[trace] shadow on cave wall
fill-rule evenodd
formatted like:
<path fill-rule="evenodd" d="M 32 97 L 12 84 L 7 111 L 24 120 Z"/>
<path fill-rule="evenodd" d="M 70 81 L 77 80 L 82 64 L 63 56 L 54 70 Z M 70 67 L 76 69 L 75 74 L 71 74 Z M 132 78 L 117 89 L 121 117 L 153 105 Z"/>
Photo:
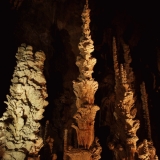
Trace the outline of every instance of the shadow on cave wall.
<path fill-rule="evenodd" d="M 76 79 L 78 73 L 78 69 L 75 64 L 75 59 L 71 44 L 70 43 L 70 36 L 67 31 L 63 29 L 59 30 L 55 25 L 52 30 L 57 30 L 53 33 L 55 33 L 54 37 L 56 40 L 54 44 L 54 52 L 52 59 L 50 59 L 50 64 L 49 77 L 47 81 L 48 90 L 49 98 L 48 96 L 49 104 L 44 114 L 43 125 L 46 120 L 49 120 L 52 126 L 51 129 L 50 133 L 54 138 L 55 139 L 54 143 L 57 155 L 58 155 L 58 159 L 62 159 L 63 151 L 63 139 L 64 129 L 72 130 L 70 126 L 71 126 L 73 114 L 76 112 L 75 100 L 75 96 L 73 92 L 72 81 L 74 79 Z"/>

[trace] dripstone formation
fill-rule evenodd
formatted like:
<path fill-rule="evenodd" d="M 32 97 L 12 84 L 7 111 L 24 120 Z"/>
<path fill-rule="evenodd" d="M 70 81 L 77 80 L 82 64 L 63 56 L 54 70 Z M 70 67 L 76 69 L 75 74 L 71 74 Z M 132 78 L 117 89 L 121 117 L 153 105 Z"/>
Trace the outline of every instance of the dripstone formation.
<path fill-rule="evenodd" d="M 1 130 L 4 134 L 5 140 L 4 144 L 2 148 L 3 152 L 2 157 L 3 160 L 11 160 L 15 159 L 17 160 L 21 160 L 25 159 L 26 155 L 37 156 L 40 149 L 43 145 L 43 140 L 38 135 L 40 124 L 38 121 L 42 119 L 43 117 L 44 108 L 49 104 L 45 99 L 47 98 L 46 80 L 43 74 L 43 66 L 45 59 L 45 55 L 43 51 L 39 51 L 34 54 L 32 51 L 32 46 L 27 46 L 23 43 L 18 49 L 18 53 L 16 54 L 17 62 L 13 76 L 13 79 L 11 80 L 12 84 L 10 87 L 10 95 L 7 95 L 7 101 L 5 102 L 8 106 L 6 111 L 3 115 L 0 120 L 1 128 Z"/>
<path fill-rule="evenodd" d="M 80 75 L 79 76 L 77 81 L 73 81 L 73 84 L 74 92 L 76 96 L 76 103 L 77 111 L 74 116 L 73 118 L 75 119 L 76 123 L 72 124 L 72 127 L 76 130 L 76 134 L 77 138 L 78 148 L 74 148 L 70 149 L 64 153 L 67 155 L 73 160 L 77 159 L 78 160 L 89 160 L 91 159 L 96 160 L 100 159 L 101 147 L 98 142 L 98 139 L 95 140 L 94 131 L 94 125 L 96 112 L 100 109 L 99 108 L 98 106 L 94 104 L 94 95 L 96 91 L 98 88 L 98 83 L 92 78 L 93 68 L 96 62 L 96 59 L 91 56 L 91 54 L 94 50 L 93 42 L 91 38 L 89 25 L 90 23 L 90 18 L 89 16 L 90 10 L 88 7 L 88 1 L 87 1 L 81 16 L 82 16 L 83 26 L 82 24 L 82 29 L 83 33 L 79 43 L 78 47 L 80 51 L 80 56 L 77 56 L 76 64 L 79 68 Z M 94 145 L 94 140 L 96 141 Z"/>

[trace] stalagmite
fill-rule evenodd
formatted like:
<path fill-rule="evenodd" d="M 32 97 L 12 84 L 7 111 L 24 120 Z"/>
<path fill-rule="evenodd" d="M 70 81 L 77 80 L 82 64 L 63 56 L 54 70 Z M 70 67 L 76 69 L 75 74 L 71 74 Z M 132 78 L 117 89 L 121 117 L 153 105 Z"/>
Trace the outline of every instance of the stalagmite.
<path fill-rule="evenodd" d="M 151 128 L 149 112 L 148 105 L 148 96 L 146 92 L 145 84 L 143 81 L 142 84 L 140 86 L 141 92 L 142 106 L 144 113 L 144 114 L 146 125 L 148 132 L 147 131 L 148 135 L 148 140 L 146 139 L 144 139 L 142 143 L 139 144 L 137 149 L 138 157 L 139 159 L 146 160 L 152 160 L 156 159 L 158 160 L 158 156 L 156 154 L 156 149 L 153 145 L 151 133 Z"/>
<path fill-rule="evenodd" d="M 5 144 L 4 153 L 2 159 L 5 160 L 21 160 L 25 159 L 27 153 L 37 153 L 37 149 L 43 146 L 43 142 L 42 138 L 38 136 L 39 129 L 40 125 L 38 121 L 42 119 L 43 117 L 44 108 L 49 104 L 45 99 L 47 98 L 46 80 L 43 74 L 43 66 L 45 59 L 45 55 L 42 50 L 33 54 L 32 50 L 32 46 L 27 46 L 23 43 L 18 49 L 18 53 L 16 54 L 17 62 L 13 76 L 13 79 L 11 80 L 12 84 L 10 87 L 10 95 L 7 95 L 7 101 L 5 102 L 8 106 L 6 111 L 0 119 L 1 128 L 4 125 L 6 143 Z"/>
<path fill-rule="evenodd" d="M 141 92 L 142 106 L 144 113 L 146 124 L 146 126 L 148 130 L 148 140 L 152 140 L 151 136 L 151 132 L 150 119 L 148 105 L 148 96 L 146 92 L 145 83 L 143 82 L 140 86 Z"/>
<path fill-rule="evenodd" d="M 64 131 L 64 151 L 63 160 L 66 160 L 66 156 L 67 146 L 67 140 L 68 130 L 66 128 Z"/>
<path fill-rule="evenodd" d="M 126 70 L 127 76 L 127 81 L 130 87 L 130 88 L 134 89 L 134 83 L 133 85 L 135 78 L 135 77 L 131 67 L 130 66 L 130 65 L 132 61 L 131 55 L 130 54 L 130 50 L 129 46 L 125 44 L 123 40 L 121 40 L 122 45 L 124 53 L 124 58 L 125 62 L 124 65 Z"/>
<path fill-rule="evenodd" d="M 114 148 L 114 152 L 120 157 L 123 159 L 128 159 L 133 160 L 136 150 L 136 143 L 138 140 L 136 133 L 138 129 L 140 124 L 139 120 L 134 119 L 136 115 L 137 110 L 134 105 L 135 104 L 135 100 L 134 91 L 131 84 L 133 81 L 129 79 L 129 75 L 133 74 L 131 69 L 130 68 L 130 62 L 132 62 L 127 60 L 129 60 L 126 56 L 125 59 L 125 65 L 123 64 L 122 63 L 119 67 L 117 56 L 117 51 L 115 38 L 113 38 L 113 58 L 114 62 L 115 78 L 116 85 L 115 90 L 116 99 L 115 104 L 115 110 L 113 114 L 114 114 L 115 118 L 115 124 L 111 127 L 111 131 L 114 135 L 115 138 L 114 138 L 113 142 L 109 142 L 112 144 L 113 143 Z M 123 154 L 120 153 L 120 150 L 123 150 Z M 124 52 L 129 52 L 128 51 L 128 50 L 124 50 Z M 129 55 L 127 54 L 129 53 L 125 53 L 125 56 Z M 122 149 L 119 149 L 119 146 L 121 146 Z"/>
<path fill-rule="evenodd" d="M 115 121 L 113 126 L 109 126 L 111 127 L 111 132 L 113 137 L 111 141 L 110 141 L 108 145 L 110 149 L 114 152 L 114 157 L 116 160 L 120 159 L 129 160 L 134 160 L 138 158 L 140 159 L 147 160 L 151 160 L 158 159 L 155 148 L 153 145 L 151 138 L 151 130 L 149 114 L 147 96 L 144 83 L 141 84 L 141 89 L 142 107 L 144 111 L 145 115 L 146 123 L 148 130 L 148 137 L 149 141 L 145 139 L 144 138 L 143 142 L 138 145 L 137 144 L 138 139 L 139 139 L 136 134 L 137 130 L 138 130 L 140 125 L 140 121 L 136 119 L 135 120 L 137 109 L 135 106 L 135 102 L 136 98 L 135 97 L 134 82 L 135 78 L 131 67 L 130 66 L 132 59 L 131 59 L 129 46 L 128 46 L 121 40 L 124 52 L 124 59 L 125 63 L 119 65 L 118 63 L 116 43 L 115 38 L 113 38 L 113 56 L 115 75 L 115 83 L 116 81 L 115 88 L 115 94 L 116 98 L 115 105 L 115 109 L 113 114 L 115 118 Z M 137 157 L 134 155 L 138 154 Z"/>
<path fill-rule="evenodd" d="M 43 139 L 44 145 L 46 144 L 46 140 L 48 135 L 47 136 L 48 132 L 49 121 L 47 119 L 45 126 Z"/>
<path fill-rule="evenodd" d="M 86 1 L 82 15 L 83 26 L 82 27 L 83 33 L 79 43 L 78 47 L 80 51 L 80 56 L 77 56 L 77 59 L 76 64 L 79 68 L 80 76 L 79 74 L 78 80 L 73 82 L 73 84 L 74 92 L 76 96 L 76 101 L 77 111 L 73 118 L 76 120 L 76 124 L 72 124 L 72 127 L 76 130 L 77 136 L 78 147 L 82 149 L 72 149 L 71 150 L 67 152 L 67 154 L 71 159 L 72 160 L 89 160 L 91 159 L 96 160 L 100 159 L 101 148 L 100 145 L 98 149 L 99 150 L 95 149 L 100 152 L 95 154 L 99 154 L 99 157 L 94 158 L 92 148 L 93 148 L 92 144 L 93 144 L 95 138 L 94 133 L 94 125 L 96 113 L 99 109 L 99 107 L 98 106 L 94 104 L 94 95 L 96 91 L 98 88 L 98 83 L 92 78 L 93 68 L 96 62 L 96 59 L 91 56 L 91 54 L 94 50 L 93 42 L 91 38 L 89 25 L 90 21 L 90 17 L 89 16 L 90 10 L 88 7 L 88 1 Z M 97 146 L 98 144 L 98 140 L 96 144 Z"/>
<path fill-rule="evenodd" d="M 152 142 L 145 139 L 144 139 L 142 143 L 139 144 L 137 148 L 138 158 L 141 160 L 158 160 L 158 156 L 156 154 L 156 148 L 154 147 Z"/>

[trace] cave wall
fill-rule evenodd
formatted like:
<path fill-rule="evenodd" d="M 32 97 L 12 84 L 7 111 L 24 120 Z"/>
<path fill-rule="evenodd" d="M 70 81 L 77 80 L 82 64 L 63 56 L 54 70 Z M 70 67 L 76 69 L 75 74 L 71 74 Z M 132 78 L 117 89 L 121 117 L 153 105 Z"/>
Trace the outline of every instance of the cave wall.
<path fill-rule="evenodd" d="M 8 92 L 11 79 L 15 64 L 15 54 L 19 45 L 24 42 L 33 46 L 35 50 L 42 50 L 46 53 L 45 74 L 47 82 L 48 98 L 49 104 L 44 114 L 44 118 L 41 123 L 44 127 L 46 120 L 50 121 L 52 128 L 49 132 L 56 139 L 55 144 L 55 152 L 58 152 L 60 158 L 63 148 L 63 128 L 70 128 L 72 121 L 72 117 L 75 112 L 75 96 L 73 92 L 72 80 L 76 79 L 79 73 L 77 66 L 75 65 L 76 57 L 79 53 L 77 46 L 81 35 L 81 15 L 85 1 L 73 0 L 23 0 L 18 8 L 16 0 L 7 1 L 3 0 L 1 5 L 0 14 L 2 23 L 0 32 L 2 41 L 1 44 L 1 59 L 0 68 L 1 77 L 0 81 L 2 85 L 0 94 L 1 116 L 6 107 L 3 101 L 6 100 L 5 96 Z M 129 46 L 131 51 L 132 61 L 131 65 L 135 74 L 136 80 L 135 82 L 137 99 L 136 104 L 139 109 L 137 117 L 142 122 L 137 134 L 141 140 L 145 137 L 145 131 L 140 95 L 140 85 L 143 80 L 146 84 L 146 88 L 149 98 L 149 107 L 151 120 L 152 136 L 158 155 L 160 155 L 160 142 L 158 126 L 160 120 L 159 115 L 158 108 L 160 104 L 160 52 L 160 34 L 159 30 L 160 26 L 158 19 L 159 12 L 157 3 L 129 3 L 113 1 L 107 3 L 96 0 L 90 0 L 89 5 L 91 12 L 91 35 L 94 42 L 95 50 L 92 55 L 97 59 L 97 63 L 94 68 L 93 76 L 99 83 L 99 88 L 95 97 L 95 103 L 101 107 L 105 114 L 98 113 L 96 119 L 96 133 L 100 138 L 101 145 L 104 149 L 102 153 L 102 159 L 106 157 L 105 151 L 109 152 L 106 148 L 107 135 L 109 135 L 109 130 L 106 126 L 109 114 L 107 106 L 114 106 L 114 76 L 112 52 L 112 37 L 116 36 L 117 42 L 119 61 L 123 63 L 123 51 L 120 42 L 121 37 Z"/>

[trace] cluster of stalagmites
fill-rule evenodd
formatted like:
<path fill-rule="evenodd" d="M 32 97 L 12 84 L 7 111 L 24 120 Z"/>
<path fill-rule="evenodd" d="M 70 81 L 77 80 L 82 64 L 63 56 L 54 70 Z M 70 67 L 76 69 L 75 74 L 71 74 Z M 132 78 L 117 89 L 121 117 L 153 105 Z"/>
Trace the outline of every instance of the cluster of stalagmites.
<path fill-rule="evenodd" d="M 148 135 L 148 139 L 151 140 L 152 139 L 151 136 L 151 132 L 150 119 L 148 105 L 148 96 L 146 92 L 145 83 L 143 82 L 140 86 L 141 92 L 142 106 L 144 114 L 146 128 L 148 129 L 148 133 L 147 131 Z"/>
<path fill-rule="evenodd" d="M 1 128 L 5 133 L 5 144 L 3 150 L 4 150 L 3 159 L 6 160 L 10 160 L 14 159 L 19 160 L 23 160 L 27 153 L 32 154 L 38 154 L 39 149 L 43 146 L 43 140 L 38 135 L 40 125 L 38 121 L 43 118 L 42 114 L 43 114 L 45 106 L 49 103 L 45 100 L 48 95 L 47 94 L 46 86 L 46 82 L 45 78 L 43 74 L 43 66 L 45 58 L 45 54 L 41 51 L 37 52 L 34 55 L 32 51 L 32 46 L 27 46 L 23 43 L 18 49 L 18 53 L 16 54 L 17 62 L 13 76 L 13 79 L 11 80 L 12 84 L 10 87 L 10 95 L 7 95 L 7 101 L 5 102 L 8 106 L 6 111 L 0 120 Z"/>
<path fill-rule="evenodd" d="M 80 40 L 78 47 L 80 51 L 80 56 L 77 56 L 77 59 L 76 64 L 79 68 L 80 76 L 79 74 L 78 80 L 73 82 L 73 83 L 74 92 L 76 96 L 76 101 L 77 111 L 74 116 L 73 118 L 76 120 L 76 124 L 72 124 L 72 127 L 75 128 L 77 134 L 77 138 L 78 146 L 81 148 L 88 149 L 83 151 L 82 150 L 72 149 L 72 151 L 67 153 L 71 158 L 71 159 L 75 159 L 76 157 L 80 157 L 76 160 L 84 159 L 89 160 L 92 156 L 92 159 L 96 160 L 100 159 L 101 148 L 97 140 L 95 145 L 94 147 L 92 146 L 95 138 L 94 135 L 94 125 L 96 112 L 100 109 L 97 105 L 94 105 L 94 95 L 96 91 L 98 88 L 98 83 L 92 78 L 93 68 L 96 62 L 95 58 L 91 57 L 91 52 L 95 51 L 94 50 L 93 42 L 91 38 L 89 25 L 90 23 L 90 18 L 89 16 L 90 10 L 88 7 L 88 2 L 87 2 L 82 13 L 82 15 L 83 27 L 82 25 L 83 34 Z M 83 157 L 80 155 L 84 155 Z"/>
<path fill-rule="evenodd" d="M 141 144 L 137 146 L 138 137 L 137 137 L 136 133 L 140 126 L 140 121 L 136 119 L 135 120 L 136 116 L 137 108 L 135 107 L 135 103 L 136 97 L 135 99 L 134 82 L 134 76 L 131 66 L 130 68 L 130 64 L 132 60 L 129 53 L 130 53 L 129 47 L 122 41 L 121 42 L 123 47 L 124 53 L 124 59 L 125 63 L 119 66 L 118 61 L 117 54 L 117 50 L 115 38 L 113 38 L 113 58 L 114 62 L 115 78 L 115 93 L 116 97 L 114 113 L 113 114 L 115 118 L 115 121 L 112 127 L 111 125 L 111 132 L 113 135 L 113 137 L 111 141 L 108 145 L 110 149 L 114 151 L 114 157 L 116 160 L 121 159 L 128 159 L 133 160 L 136 158 L 135 154 L 140 159 L 146 160 L 150 160 L 158 158 L 157 157 L 155 151 L 155 149 L 151 141 L 144 140 Z M 145 117 L 146 115 L 148 129 L 149 139 L 151 139 L 149 115 L 148 110 L 147 98 L 144 84 L 142 84 L 141 87 L 142 98 L 143 106 L 145 113 Z"/>
<path fill-rule="evenodd" d="M 119 150 L 123 151 L 123 154 L 119 155 L 121 159 L 128 157 L 129 159 L 133 159 L 136 151 L 136 143 L 138 139 L 136 133 L 138 129 L 140 124 L 139 120 L 134 119 L 136 115 L 137 110 L 134 105 L 135 103 L 135 98 L 133 86 L 133 82 L 134 78 L 133 73 L 130 67 L 131 59 L 129 55 L 129 51 L 126 45 L 122 42 L 123 47 L 125 55 L 124 57 L 125 63 L 126 64 L 122 64 L 119 66 L 117 58 L 117 50 L 115 38 L 113 38 L 113 58 L 114 62 L 115 78 L 116 83 L 115 86 L 115 96 L 116 94 L 115 109 L 114 113 L 115 119 L 115 123 L 114 127 L 111 127 L 111 130 L 118 132 L 113 136 L 117 137 L 115 139 L 116 143 L 120 143 L 117 145 L 120 146 L 115 148 L 114 143 L 110 143 L 110 148 L 114 149 L 115 151 Z M 118 159 L 118 157 L 115 158 Z"/>
<path fill-rule="evenodd" d="M 142 143 L 139 144 L 137 148 L 138 158 L 142 160 L 158 160 L 158 156 L 156 154 L 156 150 L 154 146 L 153 145 L 152 141 L 147 141 L 149 140 L 144 139 Z"/>
<path fill-rule="evenodd" d="M 153 144 L 152 139 L 151 132 L 151 128 L 149 112 L 148 105 L 148 96 L 146 92 L 145 84 L 143 81 L 142 84 L 140 86 L 141 92 L 142 106 L 144 114 L 146 129 L 147 127 L 148 140 L 146 139 L 142 140 L 144 141 L 138 145 L 137 150 L 138 155 L 139 159 L 152 160 L 152 159 L 154 160 L 158 160 L 158 156 L 156 154 L 156 149 Z"/>

